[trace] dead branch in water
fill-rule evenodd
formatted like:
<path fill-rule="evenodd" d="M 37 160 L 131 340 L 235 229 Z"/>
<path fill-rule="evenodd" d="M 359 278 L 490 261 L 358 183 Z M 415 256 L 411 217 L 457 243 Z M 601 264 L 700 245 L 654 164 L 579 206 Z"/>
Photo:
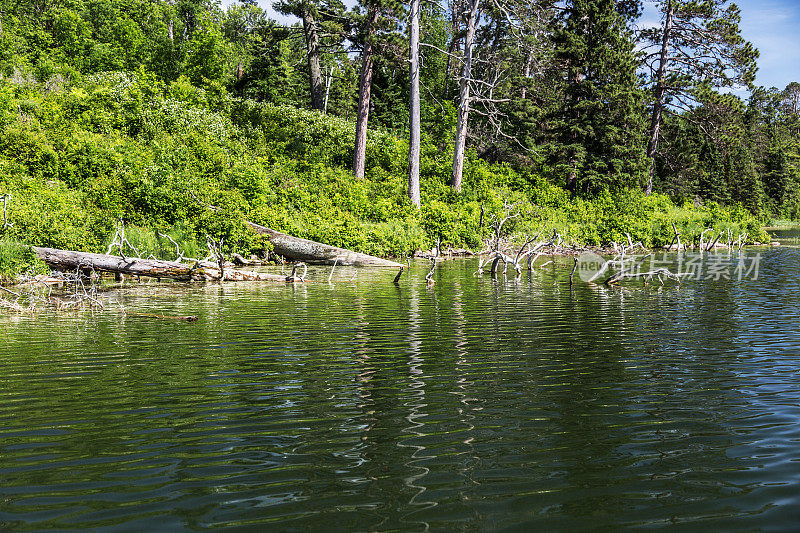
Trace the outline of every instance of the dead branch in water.
<path fill-rule="evenodd" d="M 717 243 L 724 232 L 722 229 L 712 243 L 711 241 L 710 243 L 706 249 L 706 251 L 709 251 L 716 246 Z"/>
<path fill-rule="evenodd" d="M 623 269 L 607 278 L 604 282 L 605 285 L 614 285 L 626 279 L 632 279 L 645 278 L 645 282 L 650 280 L 655 277 L 659 280 L 663 286 L 663 277 L 674 280 L 680 283 L 680 279 L 678 275 L 673 273 L 667 269 L 662 267 L 647 271 L 640 271 L 639 267 L 649 258 L 654 254 L 648 254 L 639 259 L 637 262 L 628 267 Z M 619 264 L 623 262 L 619 261 L 608 261 L 605 266 L 610 263 Z M 596 274 L 593 279 L 597 277 Z"/>
<path fill-rule="evenodd" d="M 131 312 L 125 311 L 125 316 L 131 316 L 138 317 L 159 319 L 170 320 L 178 320 L 191 322 L 198 321 L 198 317 L 194 315 L 178 316 L 173 316 L 160 314 L 144 313 Z"/>
<path fill-rule="evenodd" d="M 501 261 L 504 265 L 503 273 L 507 272 L 508 265 L 512 265 L 517 274 L 521 274 L 523 264 L 527 259 L 527 269 L 532 270 L 533 263 L 548 249 L 553 253 L 557 252 L 561 242 L 561 237 L 555 229 L 550 239 L 536 243 L 526 250 L 539 236 L 539 234 L 532 238 L 527 238 L 513 257 L 506 248 L 501 248 L 499 236 L 495 233 L 495 239 L 490 248 L 479 253 L 479 263 L 478 268 L 474 274 L 479 275 L 483 274 L 485 267 L 491 262 L 491 274 L 495 275 Z M 500 222 L 503 222 L 509 218 L 507 217 Z"/>
<path fill-rule="evenodd" d="M 605 281 L 606 285 L 616 284 L 625 279 L 635 279 L 644 277 L 646 281 L 655 277 L 660 281 L 661 285 L 665 285 L 662 276 L 677 281 L 680 285 L 680 277 L 667 269 L 662 267 L 650 271 L 642 272 L 629 272 L 627 271 L 616 274 Z"/>
<path fill-rule="evenodd" d="M 436 283 L 434 279 L 432 277 L 434 273 L 436 266 L 437 263 L 436 258 L 431 258 L 431 267 L 428 273 L 425 277 L 426 282 L 429 286 L 434 284 Z"/>
<path fill-rule="evenodd" d="M 579 261 L 577 257 L 575 258 L 574 259 L 574 263 L 572 271 L 570 273 L 569 277 L 570 281 L 570 285 L 573 285 L 573 277 L 576 270 L 578 266 Z"/>
<path fill-rule="evenodd" d="M 289 283 L 299 282 L 305 282 L 305 277 L 307 273 L 307 266 L 304 262 L 299 262 L 293 265 L 292 273 L 284 279 Z M 304 269 L 302 276 L 297 276 L 296 273 L 299 266 L 302 266 Z"/>

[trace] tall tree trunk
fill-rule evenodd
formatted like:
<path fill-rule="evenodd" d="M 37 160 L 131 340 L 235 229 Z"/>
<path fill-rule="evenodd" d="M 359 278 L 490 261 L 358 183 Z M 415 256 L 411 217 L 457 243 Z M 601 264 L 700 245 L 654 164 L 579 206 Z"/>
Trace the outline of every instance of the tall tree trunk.
<path fill-rule="evenodd" d="M 451 64 L 451 59 L 454 53 L 457 42 L 456 36 L 458 28 L 458 22 L 461 10 L 462 0 L 451 0 L 453 1 L 451 13 L 452 16 L 450 33 L 451 37 L 448 47 L 445 70 L 445 75 L 443 95 L 443 99 L 449 99 L 449 88 Z"/>
<path fill-rule="evenodd" d="M 653 178 L 655 169 L 655 160 L 662 119 L 664 103 L 664 96 L 666 88 L 666 68 L 668 60 L 669 48 L 674 12 L 674 5 L 673 0 L 668 0 L 660 54 L 659 65 L 657 72 L 657 78 L 654 90 L 654 104 L 651 122 L 651 134 L 647 148 L 647 156 L 650 160 L 648 183 L 645 191 L 647 195 L 652 193 Z"/>
<path fill-rule="evenodd" d="M 364 178 L 365 166 L 367 132 L 373 71 L 373 53 L 372 34 L 374 25 L 378 17 L 378 11 L 376 7 L 370 7 L 368 13 L 366 37 L 362 54 L 362 67 L 360 76 L 358 108 L 356 122 L 355 145 L 353 163 L 353 172 L 356 178 Z"/>
<path fill-rule="evenodd" d="M 529 52 L 527 57 L 523 74 L 524 76 L 523 86 L 521 92 L 521 99 L 526 99 L 527 93 L 527 85 L 531 72 L 533 60 L 533 52 Z"/>
<path fill-rule="evenodd" d="M 457 193 L 461 190 L 464 156 L 470 101 L 470 85 L 472 54 L 476 30 L 478 9 L 480 0 L 471 0 L 467 29 L 464 45 L 464 60 L 460 85 L 459 104 L 455 140 L 451 186 Z"/>
<path fill-rule="evenodd" d="M 320 64 L 319 36 L 315 19 L 308 6 L 302 5 L 302 14 L 303 26 L 307 50 L 307 55 L 309 71 L 310 89 L 312 109 L 323 111 L 324 106 L 324 91 L 322 75 Z"/>
<path fill-rule="evenodd" d="M 327 109 L 329 100 L 331 85 L 332 85 L 334 68 L 331 64 L 329 71 L 325 84 L 325 93 L 323 109 L 323 113 L 327 115 Z"/>
<path fill-rule="evenodd" d="M 410 7 L 410 100 L 409 108 L 410 120 L 409 165 L 408 188 L 409 199 L 418 209 L 421 203 L 420 194 L 420 177 L 419 179 L 421 122 L 420 109 L 420 76 L 419 53 L 419 40 L 420 24 L 419 20 L 420 0 L 411 0 Z"/>

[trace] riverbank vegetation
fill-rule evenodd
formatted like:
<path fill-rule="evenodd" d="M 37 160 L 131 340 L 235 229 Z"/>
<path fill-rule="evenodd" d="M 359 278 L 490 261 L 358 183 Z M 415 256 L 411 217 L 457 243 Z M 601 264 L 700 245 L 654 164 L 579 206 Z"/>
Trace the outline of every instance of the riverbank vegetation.
<path fill-rule="evenodd" d="M 737 9 L 718 0 L 695 12 L 695 2 L 663 1 L 664 14 L 714 29 L 709 48 L 723 49 L 722 70 L 696 57 L 694 79 L 656 53 L 646 57 L 635 50 L 663 40 L 664 28 L 635 33 L 640 4 L 601 0 L 571 1 L 561 10 L 547 2 L 422 6 L 421 131 L 418 168 L 419 209 L 409 186 L 410 105 L 406 7 L 397 3 L 367 2 L 348 13 L 338 2 L 280 3 L 280 10 L 300 16 L 304 26 L 285 26 L 271 20 L 252 2 L 223 7 L 204 1 L 83 0 L 54 4 L 0 0 L 0 75 L 0 194 L 6 195 L 2 237 L 39 246 L 105 252 L 121 222 L 138 246 L 163 259 L 175 259 L 173 240 L 200 256 L 208 237 L 243 255 L 270 248 L 267 239 L 248 230 L 245 219 L 299 237 L 376 255 L 405 256 L 440 240 L 455 247 L 479 248 L 491 232 L 489 221 L 513 204 L 519 214 L 505 229 L 519 235 L 558 231 L 565 241 L 597 246 L 632 239 L 652 248 L 672 242 L 674 222 L 686 241 L 696 240 L 709 227 L 766 241 L 762 225 L 771 217 L 800 217 L 798 178 L 798 86 L 783 91 L 751 87 L 757 52 L 739 36 Z M 359 137 L 364 132 L 363 178 L 358 176 Z M 744 101 L 726 89 L 750 86 L 750 96 Z M 477 22 L 456 13 L 482 9 Z M 463 136 L 463 167 L 453 163 Z"/>

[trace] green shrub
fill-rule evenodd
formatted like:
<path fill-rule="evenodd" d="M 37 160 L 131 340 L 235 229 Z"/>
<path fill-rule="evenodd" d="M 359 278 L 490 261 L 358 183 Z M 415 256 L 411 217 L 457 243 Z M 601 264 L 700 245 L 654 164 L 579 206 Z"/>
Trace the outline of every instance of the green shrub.
<path fill-rule="evenodd" d="M 666 196 L 633 190 L 600 193 L 592 197 L 576 197 L 548 179 L 548 168 L 518 170 L 506 164 L 489 164 L 469 152 L 464 171 L 463 191 L 456 193 L 448 186 L 452 155 L 425 138 L 422 148 L 421 177 L 422 210 L 415 209 L 406 197 L 407 142 L 381 129 L 369 130 L 366 177 L 356 181 L 350 171 L 355 124 L 313 111 L 226 98 L 211 81 L 201 90 L 182 77 L 167 86 L 141 70 L 137 73 L 104 73 L 60 82 L 59 90 L 42 91 L 37 83 L 12 85 L 0 80 L 0 194 L 12 193 L 7 236 L 30 244 L 105 252 L 118 220 L 126 222 L 130 243 L 158 257 L 175 258 L 174 246 L 157 234 L 166 232 L 182 245 L 186 256 L 205 255 L 206 235 L 226 243 L 225 250 L 246 253 L 270 247 L 264 238 L 248 230 L 245 219 L 294 235 L 373 254 L 401 256 L 432 245 L 438 238 L 452 246 L 477 248 L 489 236 L 492 217 L 502 217 L 511 203 L 520 215 L 507 223 L 505 231 L 519 238 L 558 231 L 567 242 L 598 246 L 632 239 L 657 248 L 672 241 L 674 221 L 684 241 L 696 241 L 703 230 L 730 228 L 737 236 L 746 230 L 754 240 L 767 240 L 759 220 L 742 207 L 675 205 Z"/>
<path fill-rule="evenodd" d="M 0 282 L 6 282 L 13 281 L 21 275 L 34 275 L 47 273 L 49 270 L 44 262 L 39 259 L 29 246 L 7 238 L 0 238 Z"/>

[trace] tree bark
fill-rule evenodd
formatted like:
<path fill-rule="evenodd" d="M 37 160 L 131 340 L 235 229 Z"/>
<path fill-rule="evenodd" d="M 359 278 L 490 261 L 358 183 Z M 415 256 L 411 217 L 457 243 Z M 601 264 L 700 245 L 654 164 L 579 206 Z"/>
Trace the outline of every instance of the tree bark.
<path fill-rule="evenodd" d="M 309 71 L 310 89 L 312 109 L 322 111 L 324 108 L 324 89 L 322 73 L 320 63 L 319 35 L 316 21 L 308 6 L 304 4 L 301 8 L 304 33 L 307 49 L 307 56 Z"/>
<path fill-rule="evenodd" d="M 451 186 L 457 192 L 461 191 L 465 145 L 470 104 L 470 87 L 469 82 L 471 75 L 472 54 L 477 24 L 477 14 L 480 0 L 471 1 L 464 46 L 464 60 L 460 85 L 459 104 L 455 140 Z"/>
<path fill-rule="evenodd" d="M 411 0 L 410 9 L 410 99 L 409 107 L 410 119 L 409 165 L 408 192 L 412 204 L 419 208 L 421 204 L 420 193 L 420 179 L 419 175 L 420 155 L 421 120 L 420 109 L 420 75 L 419 52 L 419 38 L 420 24 L 419 20 L 420 0 Z"/>
<path fill-rule="evenodd" d="M 71 271 L 82 269 L 158 278 L 166 278 L 184 281 L 204 281 L 219 280 L 220 273 L 219 269 L 204 267 L 194 268 L 190 265 L 171 261 L 154 260 L 137 258 L 126 258 L 110 255 L 36 247 L 31 247 L 35 254 L 50 267 L 62 271 Z M 285 277 L 280 275 L 227 269 L 224 272 L 224 280 L 235 281 L 286 281 Z"/>
<path fill-rule="evenodd" d="M 353 162 L 353 172 L 356 178 L 360 179 L 364 177 L 366 152 L 367 132 L 373 72 L 373 55 L 372 32 L 378 17 L 378 11 L 376 7 L 369 7 L 366 31 L 366 37 L 362 54 L 362 66 L 360 78 L 358 108 L 356 122 L 355 144 Z"/>
<path fill-rule="evenodd" d="M 662 118 L 664 103 L 664 96 L 666 89 L 666 68 L 668 60 L 669 46 L 674 14 L 674 5 L 673 0 L 668 0 L 659 61 L 659 66 L 657 72 L 657 78 L 654 90 L 654 104 L 651 122 L 651 133 L 647 148 L 647 156 L 650 160 L 650 164 L 648 182 L 645 192 L 648 195 L 652 193 L 653 178 L 655 169 L 655 161 Z"/>

